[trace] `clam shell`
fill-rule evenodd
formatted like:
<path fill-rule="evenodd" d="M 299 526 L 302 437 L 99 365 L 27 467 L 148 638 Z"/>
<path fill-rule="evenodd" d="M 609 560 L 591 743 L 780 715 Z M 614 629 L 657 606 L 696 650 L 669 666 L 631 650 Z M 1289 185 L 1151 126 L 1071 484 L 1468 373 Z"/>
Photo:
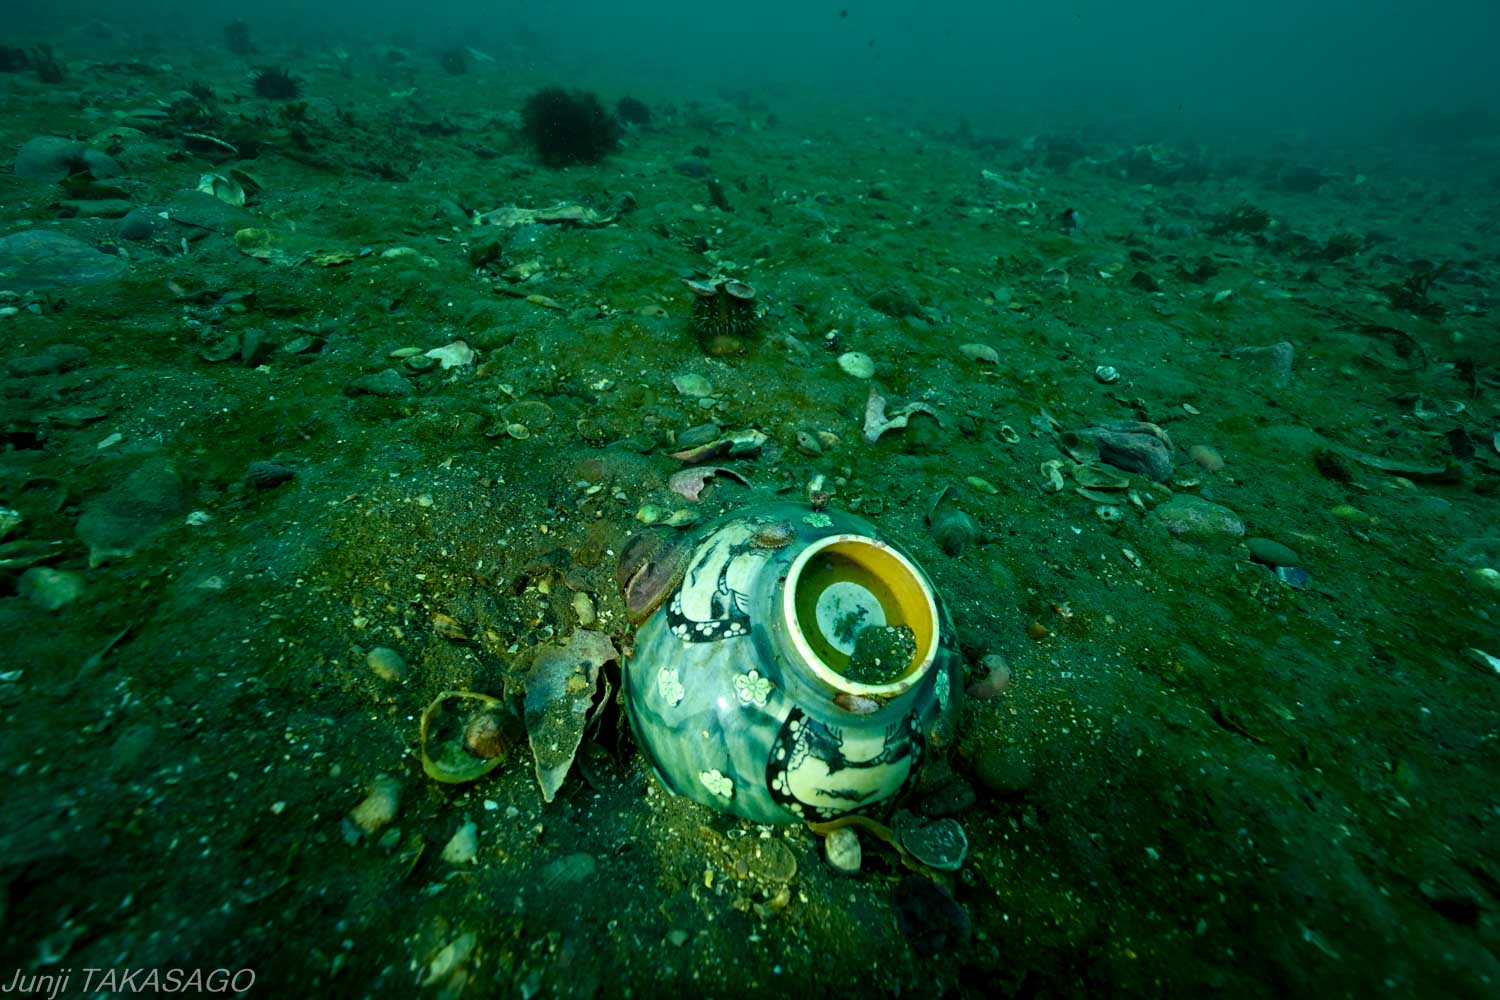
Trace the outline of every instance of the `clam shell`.
<path fill-rule="evenodd" d="M 519 721 L 499 699 L 481 693 L 460 691 L 444 691 L 423 711 L 419 733 L 422 765 L 425 773 L 436 781 L 455 784 L 473 781 L 499 766 L 519 739 L 518 733 Z M 480 741 L 472 749 L 467 742 L 472 730 Z M 483 717 L 491 717 L 493 726 L 478 721 Z M 481 757 L 477 751 L 492 755 Z"/>

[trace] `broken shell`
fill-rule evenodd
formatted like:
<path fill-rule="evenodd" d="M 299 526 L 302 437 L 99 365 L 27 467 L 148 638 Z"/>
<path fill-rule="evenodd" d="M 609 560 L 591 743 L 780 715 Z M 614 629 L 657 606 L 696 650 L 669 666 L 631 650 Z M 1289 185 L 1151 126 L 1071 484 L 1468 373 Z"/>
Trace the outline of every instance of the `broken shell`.
<path fill-rule="evenodd" d="M 962 867 L 968 848 L 967 838 L 960 824 L 952 818 L 925 820 L 903 810 L 895 818 L 895 826 L 900 843 L 914 858 L 932 868 L 941 871 L 957 871 Z"/>
<path fill-rule="evenodd" d="M 635 519 L 646 525 L 656 524 L 664 518 L 664 512 L 657 504 L 648 503 L 642 505 L 635 514 Z"/>
<path fill-rule="evenodd" d="M 723 283 L 722 287 L 723 291 L 732 297 L 746 301 L 753 300 L 756 296 L 756 290 L 750 285 L 743 282 L 730 280 Z"/>
<path fill-rule="evenodd" d="M 422 713 L 419 735 L 423 768 L 428 776 L 442 783 L 461 783 L 474 780 L 497 767 L 520 740 L 520 721 L 499 699 L 476 692 L 444 691 Z"/>
<path fill-rule="evenodd" d="M 505 431 L 507 435 L 513 439 L 520 440 L 530 439 L 531 433 L 528 427 L 524 424 L 512 422 L 506 425 Z"/>
<path fill-rule="evenodd" d="M 1120 373 L 1115 367 L 1105 365 L 1096 367 L 1094 371 L 1094 376 L 1096 380 L 1102 384 L 1111 384 L 1120 380 Z"/>
<path fill-rule="evenodd" d="M 672 511 L 661 523 L 667 526 L 679 528 L 689 526 L 697 522 L 699 518 L 698 512 L 690 509 L 683 508 Z"/>
<path fill-rule="evenodd" d="M 628 540 L 621 551 L 616 570 L 616 581 L 625 599 L 627 620 L 634 625 L 644 622 L 666 599 L 682 580 L 693 546 L 686 536 L 648 528 Z"/>
<path fill-rule="evenodd" d="M 997 434 L 1001 441 L 1007 444 L 1014 444 L 1019 443 L 1021 439 L 1019 433 L 1007 424 L 1002 424 L 998 430 Z"/>
<path fill-rule="evenodd" d="M 235 207 L 244 207 L 246 198 L 245 191 L 239 182 L 229 177 L 211 173 L 205 173 L 200 177 L 198 191 L 211 195 L 221 201 Z"/>
<path fill-rule="evenodd" d="M 1073 466 L 1071 470 L 1074 480 L 1082 487 L 1104 490 L 1124 490 L 1130 486 L 1130 477 L 1122 473 L 1094 465 L 1079 464 Z"/>
<path fill-rule="evenodd" d="M 696 295 L 703 297 L 711 297 L 717 294 L 719 287 L 718 282 L 714 281 L 704 281 L 692 279 L 682 279 L 684 285 L 688 288 Z"/>
<path fill-rule="evenodd" d="M 1064 463 L 1060 460 L 1054 459 L 1041 464 L 1040 470 L 1043 477 L 1042 488 L 1045 493 L 1056 493 L 1061 491 L 1065 485 L 1061 470 Z"/>
<path fill-rule="evenodd" d="M 1114 527 L 1123 523 L 1125 514 L 1121 507 L 1107 504 L 1098 504 L 1094 511 L 1097 517 L 1107 526 Z"/>

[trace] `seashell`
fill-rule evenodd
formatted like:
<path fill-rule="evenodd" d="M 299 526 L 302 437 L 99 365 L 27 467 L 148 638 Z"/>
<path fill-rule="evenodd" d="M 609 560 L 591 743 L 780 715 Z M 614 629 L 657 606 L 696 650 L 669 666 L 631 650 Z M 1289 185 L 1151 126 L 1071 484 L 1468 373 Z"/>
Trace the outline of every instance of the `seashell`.
<path fill-rule="evenodd" d="M 744 301 L 752 301 L 756 296 L 756 290 L 749 284 L 738 281 L 731 280 L 723 283 L 722 290 L 731 297 Z"/>
<path fill-rule="evenodd" d="M 474 364 L 476 359 L 476 353 L 461 339 L 441 347 L 432 349 L 425 352 L 424 357 L 437 361 L 445 371 L 451 368 L 470 366 Z"/>
<path fill-rule="evenodd" d="M 931 532 L 943 552 L 951 557 L 959 558 L 976 539 L 978 535 L 978 529 L 971 517 L 963 511 L 952 508 L 944 508 L 935 514 L 931 522 Z"/>
<path fill-rule="evenodd" d="M 1061 470 L 1064 463 L 1060 460 L 1054 459 L 1041 464 L 1040 469 L 1043 479 L 1041 486 L 1045 493 L 1059 493 L 1065 485 Z"/>
<path fill-rule="evenodd" d="M 622 548 L 616 568 L 616 581 L 625 599 L 627 620 L 633 624 L 640 624 L 660 606 L 681 581 L 693 547 L 685 535 L 667 533 L 657 529 L 648 529 L 631 537 Z"/>
<path fill-rule="evenodd" d="M 528 427 L 524 424 L 516 422 L 506 423 L 505 432 L 510 438 L 517 440 L 525 440 L 530 438 L 531 433 Z"/>
<path fill-rule="evenodd" d="M 698 512 L 690 509 L 683 508 L 672 511 L 661 523 L 667 526 L 676 528 L 687 527 L 697 522 L 699 518 Z"/>
<path fill-rule="evenodd" d="M 998 430 L 997 435 L 1001 441 L 1007 444 L 1015 444 L 1019 443 L 1021 439 L 1018 432 L 1007 424 L 1002 424 Z"/>
<path fill-rule="evenodd" d="M 657 504 L 648 503 L 642 505 L 635 514 L 635 519 L 646 525 L 652 525 L 661 521 L 665 515 L 661 508 Z"/>
<path fill-rule="evenodd" d="M 681 470 L 670 477 L 668 481 L 669 488 L 675 493 L 693 501 L 699 500 L 703 490 L 711 479 L 717 476 L 722 476 L 736 480 L 746 486 L 751 485 L 741 474 L 729 468 L 717 466 L 707 466 Z"/>
<path fill-rule="evenodd" d="M 958 871 L 967 856 L 968 844 L 964 831 L 956 820 L 947 818 L 925 821 L 903 810 L 896 817 L 895 826 L 901 845 L 916 859 L 929 867 L 941 871 Z"/>
<path fill-rule="evenodd" d="M 982 657 L 979 666 L 985 670 L 985 677 L 968 686 L 966 694 L 979 700 L 988 700 L 999 696 L 1009 685 L 1012 676 L 1011 669 L 1002 655 L 993 653 Z"/>
<path fill-rule="evenodd" d="M 532 399 L 518 401 L 505 407 L 503 413 L 508 421 L 523 424 L 531 428 L 541 429 L 550 426 L 555 418 L 555 413 L 549 405 L 539 400 Z"/>
<path fill-rule="evenodd" d="M 410 668 L 398 652 L 387 647 L 374 647 L 367 653 L 366 662 L 373 673 L 384 680 L 392 682 L 402 682 L 410 675 Z"/>
<path fill-rule="evenodd" d="M 844 372 L 858 379 L 871 379 L 875 373 L 875 363 L 869 356 L 861 352 L 846 352 L 837 357 L 838 365 Z"/>
<path fill-rule="evenodd" d="M 822 455 L 822 447 L 817 437 L 805 430 L 799 430 L 795 436 L 795 446 L 800 453 L 814 457 Z"/>
<path fill-rule="evenodd" d="M 437 368 L 440 363 L 439 359 L 423 354 L 407 356 L 403 361 L 402 367 L 407 371 L 416 374 L 420 374 Z"/>
<path fill-rule="evenodd" d="M 1094 465 L 1085 465 L 1081 464 L 1072 466 L 1071 472 L 1075 481 L 1082 487 L 1104 490 L 1123 490 L 1128 488 L 1130 484 L 1129 476 L 1119 472 Z"/>
<path fill-rule="evenodd" d="M 1121 507 L 1108 504 L 1098 504 L 1094 510 L 1095 515 L 1108 527 L 1115 527 L 1123 524 L 1125 517 L 1124 511 Z"/>
<path fill-rule="evenodd" d="M 959 558 L 978 537 L 978 527 L 970 516 L 950 503 L 950 487 L 944 487 L 937 495 L 929 507 L 927 520 L 934 538 L 943 552 L 951 557 Z"/>
<path fill-rule="evenodd" d="M 424 709 L 419 728 L 420 754 L 424 772 L 435 781 L 454 784 L 475 780 L 498 766 L 521 738 L 520 719 L 498 699 L 481 693 L 460 691 L 443 691 Z"/>
<path fill-rule="evenodd" d="M 692 398 L 698 398 L 712 395 L 712 384 L 706 377 L 697 374 L 689 373 L 674 376 L 672 382 L 677 391 L 682 395 Z"/>
<path fill-rule="evenodd" d="M 845 692 L 841 692 L 833 698 L 834 702 L 837 706 L 845 711 L 855 715 L 866 715 L 876 713 L 882 706 L 882 702 L 872 697 Z"/>
<path fill-rule="evenodd" d="M 959 346 L 960 353 L 969 360 L 990 365 L 998 365 L 1000 360 L 998 353 L 994 348 L 986 344 L 978 343 L 967 343 Z"/>
<path fill-rule="evenodd" d="M 246 198 L 244 188 L 233 178 L 211 173 L 204 173 L 200 178 L 197 190 L 210 195 L 225 203 L 235 207 L 244 207 Z"/>
<path fill-rule="evenodd" d="M 1111 384 L 1117 382 L 1121 377 L 1119 372 L 1114 366 L 1102 365 L 1094 368 L 1094 376 L 1097 381 L 1102 384 Z"/>
<path fill-rule="evenodd" d="M 750 540 L 752 545 L 763 548 L 779 548 L 791 543 L 797 536 L 796 528 L 789 522 L 783 521 L 777 521 L 759 526 L 753 534 Z"/>
<path fill-rule="evenodd" d="M 295 470 L 288 466 L 268 461 L 251 462 L 247 469 L 246 482 L 255 489 L 262 490 L 271 489 L 289 481 L 295 476 Z"/>

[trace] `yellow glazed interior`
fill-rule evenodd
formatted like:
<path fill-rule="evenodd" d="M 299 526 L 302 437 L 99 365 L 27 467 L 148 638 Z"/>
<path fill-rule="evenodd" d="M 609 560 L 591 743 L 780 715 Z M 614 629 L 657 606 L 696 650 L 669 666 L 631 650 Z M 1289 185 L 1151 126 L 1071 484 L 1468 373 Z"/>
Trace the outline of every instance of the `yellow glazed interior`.
<path fill-rule="evenodd" d="M 816 675 L 837 690 L 854 695 L 889 697 L 905 691 L 918 681 L 936 656 L 938 620 L 935 598 L 915 567 L 907 558 L 886 544 L 867 536 L 844 534 L 823 538 L 800 553 L 790 566 L 783 590 L 783 616 L 795 646 Z M 847 665 L 854 632 L 840 633 L 828 616 L 843 608 L 854 608 L 870 619 L 863 624 L 904 625 L 912 630 L 917 648 L 906 668 L 888 683 L 859 683 L 840 672 Z"/>

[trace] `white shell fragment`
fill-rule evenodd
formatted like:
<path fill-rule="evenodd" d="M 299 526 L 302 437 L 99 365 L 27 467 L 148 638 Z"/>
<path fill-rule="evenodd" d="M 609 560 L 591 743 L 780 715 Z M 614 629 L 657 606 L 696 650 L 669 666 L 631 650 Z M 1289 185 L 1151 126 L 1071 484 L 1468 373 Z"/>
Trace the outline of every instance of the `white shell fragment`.
<path fill-rule="evenodd" d="M 875 373 L 875 362 L 867 355 L 860 352 L 847 352 L 839 356 L 838 363 L 842 370 L 853 377 L 861 379 L 871 379 Z"/>

